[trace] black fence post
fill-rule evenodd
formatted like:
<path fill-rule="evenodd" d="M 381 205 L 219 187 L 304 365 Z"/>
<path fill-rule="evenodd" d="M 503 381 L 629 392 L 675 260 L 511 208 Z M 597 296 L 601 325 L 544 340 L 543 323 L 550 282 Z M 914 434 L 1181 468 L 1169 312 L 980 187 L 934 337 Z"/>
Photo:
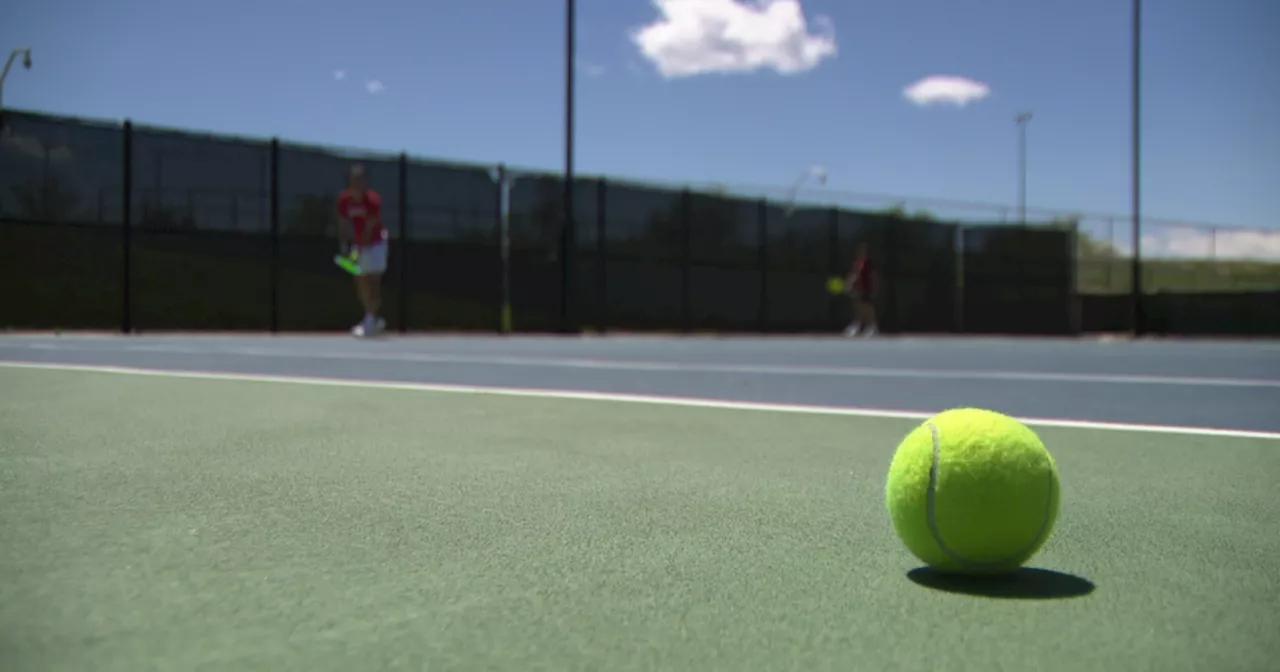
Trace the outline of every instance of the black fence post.
<path fill-rule="evenodd" d="M 954 297 L 953 330 L 957 333 L 966 333 L 965 311 L 966 281 L 965 283 L 966 237 L 967 227 L 963 224 L 957 224 L 955 233 L 953 237 L 955 268 L 953 279 L 954 286 L 953 291 Z"/>
<path fill-rule="evenodd" d="M 1067 302 L 1068 316 L 1068 330 L 1071 335 L 1079 335 L 1081 331 L 1081 311 L 1079 291 L 1079 221 L 1072 221 L 1067 242 L 1068 272 Z"/>
<path fill-rule="evenodd" d="M 127 118 L 123 123 L 122 146 L 122 242 L 122 299 L 121 330 L 125 335 L 133 332 L 132 299 L 132 275 L 131 258 L 132 236 L 132 124 Z"/>
<path fill-rule="evenodd" d="M 680 293 L 681 321 L 683 330 L 689 332 L 692 328 L 691 293 L 691 270 L 692 260 L 691 255 L 693 223 L 690 216 L 692 197 L 690 189 L 686 188 L 681 191 L 680 204 L 680 221 L 679 230 L 681 234 L 681 284 Z"/>
<path fill-rule="evenodd" d="M 397 279 L 399 286 L 399 290 L 397 298 L 397 307 L 399 315 L 399 330 L 401 334 L 406 334 L 409 328 L 408 323 L 408 296 L 409 292 L 407 271 L 409 254 L 410 238 L 409 232 L 410 228 L 407 205 L 408 197 L 408 164 L 407 153 L 401 152 L 398 159 L 398 191 L 399 195 L 398 210 L 399 225 L 398 256 L 398 265 Z"/>
<path fill-rule="evenodd" d="M 596 294 L 597 304 L 597 330 L 602 332 L 608 330 L 609 319 L 608 315 L 607 266 L 607 257 L 608 253 L 606 216 L 607 182 L 602 176 L 597 184 L 596 242 L 597 246 L 596 280 L 597 290 Z"/>
<path fill-rule="evenodd" d="M 886 279 L 880 282 L 881 292 L 877 315 L 878 327 L 882 333 L 891 333 L 896 327 L 894 321 L 897 317 L 895 287 L 901 279 L 898 266 L 898 248 L 900 236 L 900 229 L 904 224 L 903 218 L 893 215 L 888 215 L 886 220 L 888 224 L 888 229 L 885 236 L 885 247 L 884 260 L 881 276 Z"/>
<path fill-rule="evenodd" d="M 829 266 L 828 277 L 823 279 L 824 289 L 830 277 L 844 274 L 840 272 L 842 268 L 839 229 L 840 208 L 833 207 L 830 214 L 829 231 Z M 839 318 L 837 310 L 842 309 L 846 302 L 836 300 L 836 296 L 829 293 L 829 320 L 833 327 Z"/>
<path fill-rule="evenodd" d="M 759 304 L 758 309 L 759 329 L 763 332 L 769 331 L 770 319 L 768 305 L 769 294 L 768 289 L 769 260 L 768 251 L 769 242 L 768 227 L 768 200 L 763 198 L 758 202 L 757 211 L 758 220 L 757 224 L 760 279 L 759 288 Z"/>
<path fill-rule="evenodd" d="M 577 248 L 576 240 L 575 205 L 573 194 L 574 177 L 570 171 L 566 171 L 563 222 L 561 241 L 561 332 L 568 334 L 579 330 L 579 324 L 574 309 L 574 294 L 576 287 L 575 263 Z"/>
<path fill-rule="evenodd" d="M 576 237 L 574 184 L 575 97 L 576 55 L 577 44 L 576 0 L 565 0 L 565 85 L 564 142 L 563 201 L 563 229 L 561 237 L 561 333 L 571 333 L 581 329 L 574 313 L 574 294 L 576 290 L 575 257 L 577 250 Z"/>
<path fill-rule="evenodd" d="M 270 143 L 268 178 L 269 182 L 269 218 L 271 242 L 270 249 L 270 332 L 274 334 L 279 331 L 279 296 L 280 254 L 279 163 L 279 138 L 273 137 Z"/>

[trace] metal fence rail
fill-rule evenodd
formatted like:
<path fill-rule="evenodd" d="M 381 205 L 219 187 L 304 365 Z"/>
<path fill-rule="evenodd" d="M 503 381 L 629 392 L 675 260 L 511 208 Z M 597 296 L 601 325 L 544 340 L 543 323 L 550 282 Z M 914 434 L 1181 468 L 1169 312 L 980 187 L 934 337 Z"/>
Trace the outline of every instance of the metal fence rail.
<path fill-rule="evenodd" d="M 301 145 L 9 112 L 0 149 L 0 278 L 23 291 L 5 293 L 2 325 L 14 328 L 88 328 L 117 330 L 236 329 L 282 331 L 346 329 L 358 309 L 348 280 L 333 267 L 336 195 L 353 160 L 364 164 L 370 185 L 381 193 L 392 244 L 384 301 L 389 325 L 404 330 L 555 331 L 567 324 L 576 329 L 784 332 L 835 332 L 849 320 L 848 300 L 825 291 L 828 277 L 845 273 L 858 243 L 869 243 L 886 279 L 880 312 L 885 332 L 1072 333 L 1089 324 L 1078 295 L 1078 227 L 1073 223 L 1031 225 L 942 221 L 932 217 L 786 202 L 776 197 L 588 178 L 575 180 L 575 264 L 562 259 L 563 183 L 559 176 Z"/>

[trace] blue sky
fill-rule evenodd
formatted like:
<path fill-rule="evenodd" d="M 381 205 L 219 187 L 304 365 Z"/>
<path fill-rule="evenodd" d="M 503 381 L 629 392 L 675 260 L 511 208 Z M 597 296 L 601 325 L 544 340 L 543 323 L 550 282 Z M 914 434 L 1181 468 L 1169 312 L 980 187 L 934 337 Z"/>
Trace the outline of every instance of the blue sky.
<path fill-rule="evenodd" d="M 579 0 L 577 168 L 584 172 L 640 178 L 771 186 L 780 194 L 812 163 L 826 166 L 828 190 L 916 197 L 910 207 L 931 207 L 927 198 L 1014 205 L 1017 197 L 1016 111 L 1034 111 L 1028 134 L 1028 203 L 1034 209 L 1129 213 L 1130 3 L 1117 0 L 1042 3 L 1007 0 L 816 0 L 751 3 L 728 0 Z M 11 72 L 3 93 L 10 107 L 225 132 L 558 170 L 563 160 L 563 8 L 552 0 L 399 1 L 228 0 L 218 3 L 46 0 L 9 6 L 0 25 L 0 47 L 33 46 L 35 68 Z M 1280 3 L 1257 0 L 1148 0 L 1144 28 L 1144 213 L 1153 217 L 1261 227 L 1280 225 Z M 903 93 L 910 85 L 940 74 L 976 82 L 967 104 L 918 104 Z M 974 210 L 971 217 L 991 219 L 993 210 Z"/>

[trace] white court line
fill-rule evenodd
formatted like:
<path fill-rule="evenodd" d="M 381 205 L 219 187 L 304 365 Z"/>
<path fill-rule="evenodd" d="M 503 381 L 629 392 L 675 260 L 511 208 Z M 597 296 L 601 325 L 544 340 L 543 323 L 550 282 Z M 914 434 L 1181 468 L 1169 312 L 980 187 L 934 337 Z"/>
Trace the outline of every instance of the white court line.
<path fill-rule="evenodd" d="M 0 368 L 87 372 L 188 379 L 268 383 L 409 391 L 645 404 L 728 410 L 846 416 L 888 419 L 925 420 L 933 416 L 935 412 L 908 411 L 851 407 L 720 400 L 704 398 L 544 389 L 399 382 L 353 379 L 153 369 L 122 366 L 19 362 L 0 360 Z M 1057 419 L 1019 417 L 1021 421 L 1030 426 L 1171 434 L 1229 438 L 1280 440 L 1280 432 Z"/>
<path fill-rule="evenodd" d="M 563 368 L 586 370 L 680 373 L 689 372 L 808 377 L 876 378 L 939 380 L 985 380 L 1011 382 L 1035 382 L 1257 388 L 1280 389 L 1280 380 L 1224 377 L 1163 376 L 1158 375 L 1003 371 L 954 369 L 911 369 L 868 367 L 730 364 L 611 360 L 579 358 L 535 357 L 482 357 L 444 354 L 402 353 L 388 354 L 351 351 L 294 351 L 261 347 L 200 348 L 178 345 L 129 345 L 122 349 L 132 352 L 148 352 L 168 354 L 223 355 L 266 358 L 352 360 L 519 367 Z M 72 346 L 54 347 L 66 350 L 97 350 Z"/>

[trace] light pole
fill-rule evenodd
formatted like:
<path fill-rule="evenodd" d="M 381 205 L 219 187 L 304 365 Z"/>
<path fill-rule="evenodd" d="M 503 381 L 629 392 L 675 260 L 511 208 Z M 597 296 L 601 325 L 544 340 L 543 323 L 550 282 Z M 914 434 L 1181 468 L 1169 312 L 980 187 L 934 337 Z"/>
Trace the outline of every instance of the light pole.
<path fill-rule="evenodd" d="M 501 291 L 500 328 L 504 335 L 512 332 L 512 318 L 510 288 L 510 195 L 516 181 L 520 177 L 519 173 L 506 169 L 505 165 L 500 165 L 490 171 L 491 177 L 499 187 L 499 199 L 498 206 L 500 222 Z"/>
<path fill-rule="evenodd" d="M 1018 150 L 1019 158 L 1019 191 L 1018 202 L 1019 224 L 1025 227 L 1027 223 L 1026 214 L 1026 180 L 1027 176 L 1026 153 L 1026 137 L 1027 127 L 1033 115 L 1029 110 L 1016 114 L 1015 119 L 1019 132 Z"/>
<path fill-rule="evenodd" d="M 787 203 L 784 209 L 785 216 L 790 217 L 796 207 L 796 202 L 800 190 L 810 178 L 814 179 L 820 186 L 825 184 L 827 177 L 827 172 L 824 166 L 818 165 L 814 165 L 801 174 L 793 184 L 789 191 Z"/>
<path fill-rule="evenodd" d="M 576 0 L 565 0 L 565 52 L 564 169 L 563 218 L 564 226 L 561 238 L 561 331 L 567 333 L 574 330 L 573 295 L 576 290 L 574 261 L 577 249 L 574 210 L 574 135 L 576 48 Z"/>
<path fill-rule="evenodd" d="M 19 55 L 23 56 L 23 67 L 29 70 L 32 66 L 31 48 L 29 47 L 15 49 L 10 53 L 3 70 L 0 74 L 0 110 L 3 110 L 3 85 L 7 77 L 14 62 Z"/>
<path fill-rule="evenodd" d="M 1141 271 L 1141 240 L 1140 157 L 1141 153 L 1140 136 L 1140 115 L 1141 15 L 1141 0 L 1132 0 L 1132 24 L 1131 85 L 1132 107 L 1131 111 L 1132 139 L 1131 175 L 1132 203 L 1132 235 L 1131 278 L 1131 315 L 1134 335 L 1142 335 L 1146 329 L 1142 298 L 1143 294 Z"/>

